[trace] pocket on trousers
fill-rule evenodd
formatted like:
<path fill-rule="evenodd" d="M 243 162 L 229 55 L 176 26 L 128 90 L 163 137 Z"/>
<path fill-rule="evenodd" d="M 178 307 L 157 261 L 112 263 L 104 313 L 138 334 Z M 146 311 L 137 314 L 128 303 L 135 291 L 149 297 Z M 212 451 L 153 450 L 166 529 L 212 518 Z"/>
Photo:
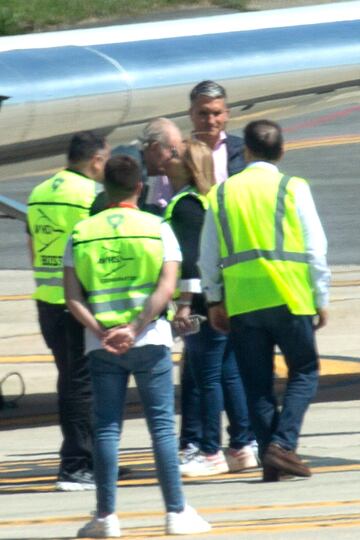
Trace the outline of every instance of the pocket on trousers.
<path fill-rule="evenodd" d="M 164 373 L 172 369 L 172 361 L 170 349 L 162 345 L 147 345 L 136 350 L 140 351 L 136 360 L 136 368 L 134 365 L 134 370 L 138 373 L 150 372 L 153 374 L 159 374 Z M 136 348 L 132 350 L 135 352 Z"/>

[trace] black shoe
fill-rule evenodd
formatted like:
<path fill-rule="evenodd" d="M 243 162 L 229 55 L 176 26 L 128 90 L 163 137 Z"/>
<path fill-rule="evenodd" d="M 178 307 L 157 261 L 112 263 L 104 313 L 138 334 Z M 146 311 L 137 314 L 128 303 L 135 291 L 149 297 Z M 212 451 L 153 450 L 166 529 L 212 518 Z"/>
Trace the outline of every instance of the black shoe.
<path fill-rule="evenodd" d="M 77 491 L 94 490 L 95 486 L 93 472 L 80 470 L 72 473 L 61 472 L 58 477 L 55 487 L 57 491 Z"/>
<path fill-rule="evenodd" d="M 118 471 L 118 480 L 121 480 L 128 477 L 132 472 L 131 468 L 122 466 L 119 466 Z"/>

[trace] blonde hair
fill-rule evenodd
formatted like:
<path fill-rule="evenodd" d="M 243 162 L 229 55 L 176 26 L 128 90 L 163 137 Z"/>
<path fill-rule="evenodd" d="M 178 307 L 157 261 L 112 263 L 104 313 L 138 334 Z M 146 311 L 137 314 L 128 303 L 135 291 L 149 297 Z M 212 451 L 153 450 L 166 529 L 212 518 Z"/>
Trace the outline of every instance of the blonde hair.
<path fill-rule="evenodd" d="M 206 195 L 215 183 L 213 158 L 211 149 L 203 142 L 195 139 L 190 139 L 186 141 L 186 149 L 184 155 L 183 161 L 191 176 L 191 184 L 194 185 L 201 194 Z"/>

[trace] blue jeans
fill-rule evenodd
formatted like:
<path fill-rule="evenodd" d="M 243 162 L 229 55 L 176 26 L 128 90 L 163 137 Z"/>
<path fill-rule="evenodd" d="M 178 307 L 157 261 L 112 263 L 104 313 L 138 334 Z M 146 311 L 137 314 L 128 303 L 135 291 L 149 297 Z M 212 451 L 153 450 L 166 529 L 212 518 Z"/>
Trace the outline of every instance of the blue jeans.
<path fill-rule="evenodd" d="M 118 468 L 118 451 L 128 379 L 130 374 L 134 375 L 139 393 L 143 404 L 147 423 L 152 439 L 158 477 L 167 512 L 178 512 L 183 510 L 184 504 L 178 461 L 174 411 L 174 388 L 172 378 L 172 362 L 169 349 L 163 346 L 149 345 L 131 349 L 127 353 L 119 356 L 103 350 L 96 350 L 89 354 L 94 397 L 95 433 L 95 459 L 94 466 L 97 491 L 97 513 L 113 513 L 115 509 Z"/>
<path fill-rule="evenodd" d="M 198 388 L 199 395 L 198 400 L 198 407 L 193 406 L 195 415 L 200 415 L 202 434 L 198 437 L 200 441 L 200 449 L 207 454 L 216 454 L 221 447 L 221 413 L 224 408 L 228 417 L 229 423 L 230 447 L 238 449 L 248 444 L 252 438 L 249 429 L 249 420 L 245 393 L 237 365 L 235 356 L 228 337 L 212 329 L 208 322 L 203 322 L 199 333 L 185 336 L 185 369 L 190 368 Z M 186 426 L 183 426 L 181 442 L 183 446 L 186 433 Z M 196 424 L 196 418 L 190 418 L 189 425 L 194 428 Z M 184 396 L 183 400 L 186 400 L 186 388 L 183 388 Z M 192 399 L 194 404 L 196 399 L 193 392 Z M 196 444 L 196 440 L 190 440 L 186 441 Z"/>
<path fill-rule="evenodd" d="M 274 441 L 289 451 L 296 448 L 304 415 L 317 389 L 318 379 L 318 357 L 315 344 L 312 317 L 291 314 L 286 306 L 280 306 L 231 317 L 231 335 L 240 370 L 247 395 L 251 421 L 259 446 L 260 457 L 269 443 Z M 274 389 L 274 345 L 278 345 L 284 356 L 288 369 L 288 380 L 280 411 L 278 407 Z"/>

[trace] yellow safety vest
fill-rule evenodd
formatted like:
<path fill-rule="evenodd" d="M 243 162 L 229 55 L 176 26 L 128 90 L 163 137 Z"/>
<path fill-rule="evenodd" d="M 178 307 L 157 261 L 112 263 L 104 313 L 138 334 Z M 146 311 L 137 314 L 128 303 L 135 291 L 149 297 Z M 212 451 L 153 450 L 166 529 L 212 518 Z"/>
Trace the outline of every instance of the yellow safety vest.
<path fill-rule="evenodd" d="M 96 182 L 82 175 L 69 170 L 63 170 L 34 188 L 28 200 L 28 224 L 33 246 L 34 256 L 33 266 L 36 288 L 33 298 L 53 304 L 65 304 L 63 285 L 63 255 L 67 241 L 76 223 L 83 219 L 88 217 L 91 205 L 96 195 L 97 189 Z"/>
<path fill-rule="evenodd" d="M 84 289 L 89 307 L 96 319 L 106 328 L 129 323 L 143 310 L 144 303 L 156 288 L 163 262 L 163 245 L 161 235 L 161 219 L 151 214 L 130 208 L 111 208 L 77 224 L 72 235 L 74 263 L 77 275 Z"/>
<path fill-rule="evenodd" d="M 225 293 L 225 304 L 229 316 L 286 304 L 292 313 L 302 315 L 315 313 L 314 299 L 303 235 L 295 203 L 295 190 L 297 185 L 306 181 L 300 178 L 287 176 L 253 166 L 230 178 L 224 183 L 212 189 L 209 195 L 210 205 L 214 213 L 220 246 L 221 264 Z"/>

